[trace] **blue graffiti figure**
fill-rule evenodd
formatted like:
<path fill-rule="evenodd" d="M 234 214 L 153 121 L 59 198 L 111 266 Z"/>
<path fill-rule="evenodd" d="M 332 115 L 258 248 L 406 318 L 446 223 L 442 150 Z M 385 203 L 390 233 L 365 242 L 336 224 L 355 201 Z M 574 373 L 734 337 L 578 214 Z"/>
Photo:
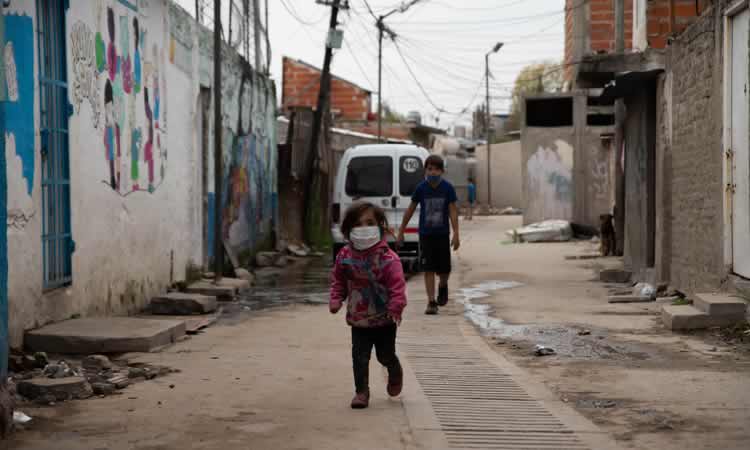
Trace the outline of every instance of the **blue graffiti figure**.
<path fill-rule="evenodd" d="M 133 22 L 135 41 L 134 66 L 134 89 L 135 93 L 140 93 L 141 89 L 141 73 L 142 71 L 141 66 L 140 43 L 141 42 L 140 35 L 138 18 L 134 16 Z"/>

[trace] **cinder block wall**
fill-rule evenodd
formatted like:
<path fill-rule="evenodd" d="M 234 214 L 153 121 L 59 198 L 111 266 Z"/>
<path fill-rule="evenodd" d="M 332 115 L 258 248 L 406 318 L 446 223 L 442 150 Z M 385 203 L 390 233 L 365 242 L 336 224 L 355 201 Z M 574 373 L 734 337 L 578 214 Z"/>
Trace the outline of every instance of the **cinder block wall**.
<path fill-rule="evenodd" d="M 723 205 L 722 98 L 723 75 L 722 54 L 723 30 L 722 1 L 716 7 L 700 19 L 676 40 L 670 51 L 670 71 L 672 75 L 673 138 L 671 148 L 671 242 L 670 271 L 672 284 L 689 291 L 719 288 L 726 273 L 723 258 L 724 209 Z"/>

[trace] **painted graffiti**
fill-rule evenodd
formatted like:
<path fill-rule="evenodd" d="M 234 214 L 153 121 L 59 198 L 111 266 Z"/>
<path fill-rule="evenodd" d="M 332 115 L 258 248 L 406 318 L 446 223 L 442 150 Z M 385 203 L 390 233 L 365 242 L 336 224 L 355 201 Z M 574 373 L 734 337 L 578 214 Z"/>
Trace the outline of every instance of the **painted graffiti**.
<path fill-rule="evenodd" d="M 71 92 L 73 102 L 76 112 L 80 114 L 81 104 L 86 100 L 91 108 L 93 128 L 99 128 L 100 114 L 98 99 L 100 95 L 98 86 L 96 54 L 94 32 L 84 23 L 80 21 L 73 25 L 71 36 L 72 67 L 74 74 Z"/>
<path fill-rule="evenodd" d="M 23 177 L 26 181 L 28 195 L 32 194 L 35 168 L 34 137 L 34 76 L 33 72 L 34 62 L 34 39 L 31 16 L 6 15 L 5 20 L 5 46 L 3 50 L 8 97 L 7 101 L 2 103 L 5 120 L 6 144 L 9 139 L 13 140 L 15 153 L 21 159 Z"/>
<path fill-rule="evenodd" d="M 150 20 L 143 13 L 149 3 L 141 1 L 121 1 L 107 7 L 103 2 L 97 2 L 97 20 L 95 33 L 84 26 L 74 27 L 73 37 L 74 57 L 83 63 L 74 72 L 74 100 L 77 112 L 84 99 L 95 99 L 96 106 L 103 107 L 104 122 L 101 131 L 105 175 L 103 182 L 122 197 L 137 192 L 155 192 L 162 183 L 167 172 L 166 99 L 166 77 L 164 71 L 164 51 L 159 42 L 148 42 L 145 21 Z M 93 76 L 93 84 L 89 79 Z"/>
<path fill-rule="evenodd" d="M 603 156 L 597 159 L 592 159 L 590 168 L 592 180 L 589 186 L 596 200 L 609 200 L 609 162 L 606 158 L 606 152 Z"/>
<path fill-rule="evenodd" d="M 225 188 L 221 201 L 223 221 L 222 235 L 231 257 L 236 259 L 245 250 L 253 248 L 270 232 L 274 213 L 274 201 L 276 194 L 275 140 L 271 138 L 273 129 L 269 131 L 264 127 L 269 123 L 267 118 L 273 116 L 275 111 L 273 90 L 258 82 L 258 76 L 247 74 L 231 83 L 232 90 L 239 94 L 229 98 L 236 99 L 233 105 L 226 105 L 230 108 L 225 110 L 236 120 L 231 128 L 236 129 L 239 134 L 235 137 L 233 132 L 226 133 L 232 138 L 231 145 L 224 154 L 226 164 L 224 172 Z"/>
<path fill-rule="evenodd" d="M 572 218 L 572 185 L 573 149 L 565 142 L 559 140 L 555 142 L 556 148 L 547 148 L 541 145 L 526 163 L 528 204 L 527 208 L 531 217 L 543 219 L 560 219 L 567 220 Z"/>
<path fill-rule="evenodd" d="M 8 210 L 6 222 L 8 228 L 12 231 L 23 231 L 36 215 L 36 211 L 26 212 L 19 210 Z"/>

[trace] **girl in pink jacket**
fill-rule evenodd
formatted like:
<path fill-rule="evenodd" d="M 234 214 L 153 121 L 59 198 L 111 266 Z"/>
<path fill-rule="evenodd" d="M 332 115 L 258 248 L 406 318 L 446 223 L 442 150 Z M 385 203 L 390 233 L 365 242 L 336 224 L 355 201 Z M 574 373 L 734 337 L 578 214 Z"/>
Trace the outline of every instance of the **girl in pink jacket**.
<path fill-rule="evenodd" d="M 350 407 L 357 409 L 367 408 L 369 401 L 369 364 L 372 348 L 375 347 L 377 360 L 388 369 L 387 391 L 390 396 L 398 396 L 402 390 L 403 380 L 402 368 L 396 354 L 395 343 L 397 328 L 401 321 L 402 313 L 406 305 L 406 285 L 400 258 L 386 245 L 385 236 L 389 229 L 384 210 L 370 203 L 363 202 L 352 205 L 346 212 L 341 229 L 349 244 L 340 250 L 337 256 L 331 277 L 330 300 L 329 304 L 330 312 L 336 314 L 347 299 L 347 323 L 351 326 L 353 367 L 356 393 Z"/>

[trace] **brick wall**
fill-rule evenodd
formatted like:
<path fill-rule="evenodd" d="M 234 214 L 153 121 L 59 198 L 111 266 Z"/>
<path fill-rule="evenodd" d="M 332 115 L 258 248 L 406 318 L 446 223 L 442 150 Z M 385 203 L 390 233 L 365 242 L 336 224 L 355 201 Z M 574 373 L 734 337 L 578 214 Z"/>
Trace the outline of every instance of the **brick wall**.
<path fill-rule="evenodd" d="M 698 14 L 697 7 L 700 7 L 695 0 L 673 0 L 674 29 L 671 29 L 670 16 L 670 0 L 651 0 L 647 2 L 648 8 L 647 40 L 651 48 L 664 49 L 667 45 L 667 39 L 671 33 L 681 33 L 693 22 Z"/>
<path fill-rule="evenodd" d="M 718 288 L 726 272 L 723 262 L 723 196 L 722 173 L 723 168 L 722 139 L 722 42 L 723 24 L 720 7 L 712 10 L 687 29 L 671 46 L 669 70 L 672 74 L 673 136 L 671 154 L 672 175 L 671 190 L 672 213 L 671 226 L 671 283 L 690 292 Z"/>
<path fill-rule="evenodd" d="M 592 52 L 612 52 L 615 48 L 615 23 L 614 0 L 590 0 L 589 4 L 590 12 L 590 39 Z M 633 0 L 625 0 L 625 45 L 626 49 L 632 48 L 633 25 Z"/>
<path fill-rule="evenodd" d="M 574 34 L 575 12 L 572 8 L 574 5 L 574 0 L 566 0 L 565 5 L 566 10 L 565 15 L 565 37 L 564 60 L 565 65 L 564 78 L 565 82 L 572 83 L 574 74 L 574 67 L 572 64 L 576 55 L 575 56 L 574 43 Z"/>
<path fill-rule="evenodd" d="M 293 107 L 316 107 L 319 90 L 320 71 L 316 68 L 303 62 L 284 57 L 283 65 L 282 109 L 286 110 Z M 333 77 L 331 83 L 331 109 L 337 119 L 359 121 L 367 120 L 371 105 L 371 93 L 355 84 Z"/>

